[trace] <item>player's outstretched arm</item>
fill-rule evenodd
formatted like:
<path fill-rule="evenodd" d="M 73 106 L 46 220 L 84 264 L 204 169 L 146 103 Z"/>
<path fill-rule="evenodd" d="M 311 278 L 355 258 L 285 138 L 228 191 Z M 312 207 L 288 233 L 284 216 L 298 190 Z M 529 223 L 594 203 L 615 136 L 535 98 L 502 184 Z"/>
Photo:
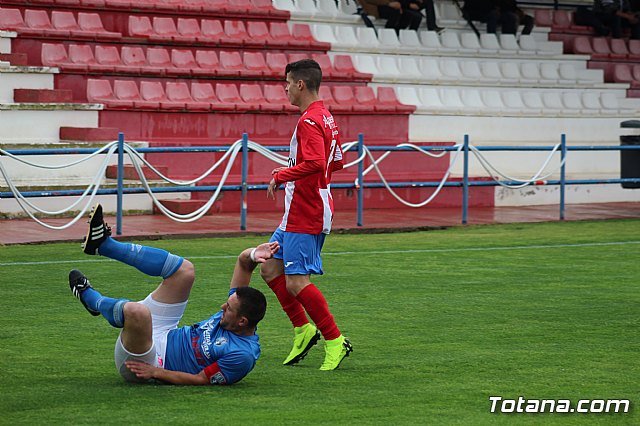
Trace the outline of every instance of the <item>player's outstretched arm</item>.
<path fill-rule="evenodd" d="M 183 372 L 168 370 L 137 361 L 126 361 L 125 364 L 138 378 L 147 380 L 154 379 L 176 385 L 207 385 L 211 383 L 203 370 L 198 374 L 192 374 Z"/>
<path fill-rule="evenodd" d="M 272 257 L 278 251 L 280 247 L 278 242 L 272 242 L 270 243 L 264 243 L 254 248 L 249 248 L 245 250 L 238 256 L 230 286 L 232 288 L 244 287 L 249 285 L 252 273 L 258 263 L 263 263 Z"/>

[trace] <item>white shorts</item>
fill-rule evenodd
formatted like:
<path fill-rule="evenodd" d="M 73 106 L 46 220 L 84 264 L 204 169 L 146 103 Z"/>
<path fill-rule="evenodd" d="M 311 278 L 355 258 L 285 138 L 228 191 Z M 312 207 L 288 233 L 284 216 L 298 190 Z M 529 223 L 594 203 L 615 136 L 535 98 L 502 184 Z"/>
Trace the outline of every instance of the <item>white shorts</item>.
<path fill-rule="evenodd" d="M 145 381 L 136 377 L 124 364 L 126 360 L 137 360 L 154 366 L 163 368 L 166 350 L 168 332 L 177 327 L 185 311 L 188 301 L 175 304 L 167 304 L 158 302 L 152 299 L 151 294 L 142 301 L 138 302 L 148 307 L 151 313 L 152 319 L 153 341 L 152 347 L 145 353 L 141 354 L 134 354 L 125 349 L 119 336 L 116 342 L 114 355 L 116 368 L 120 374 L 126 381 L 139 383 Z"/>

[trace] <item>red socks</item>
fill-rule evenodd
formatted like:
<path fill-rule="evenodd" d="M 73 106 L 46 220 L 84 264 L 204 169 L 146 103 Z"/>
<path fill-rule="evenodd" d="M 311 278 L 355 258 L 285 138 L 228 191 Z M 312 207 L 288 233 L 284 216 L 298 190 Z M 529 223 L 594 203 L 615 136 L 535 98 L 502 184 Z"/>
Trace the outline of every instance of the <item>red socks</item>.
<path fill-rule="evenodd" d="M 309 284 L 298 294 L 296 298 L 304 308 L 310 317 L 322 334 L 325 340 L 332 340 L 338 338 L 341 334 L 328 307 L 326 300 L 318 288 L 313 284 Z"/>
<path fill-rule="evenodd" d="M 277 277 L 267 284 L 275 294 L 287 316 L 288 316 L 294 327 L 299 327 L 309 323 L 305 313 L 305 310 L 299 301 L 295 297 L 290 294 L 286 288 L 286 279 L 284 274 Z"/>

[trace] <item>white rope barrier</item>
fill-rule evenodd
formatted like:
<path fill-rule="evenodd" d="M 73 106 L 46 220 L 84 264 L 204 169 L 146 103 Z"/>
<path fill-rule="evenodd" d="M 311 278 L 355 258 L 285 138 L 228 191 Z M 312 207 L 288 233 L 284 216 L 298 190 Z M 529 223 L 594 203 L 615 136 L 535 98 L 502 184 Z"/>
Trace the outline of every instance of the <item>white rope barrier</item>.
<path fill-rule="evenodd" d="M 129 157 L 145 190 L 158 210 L 174 221 L 186 223 L 198 220 L 209 210 L 220 194 L 238 154 L 242 148 L 242 140 L 237 140 L 229 148 L 222 157 L 197 178 L 185 181 L 175 180 L 166 176 L 144 158 L 142 154 L 126 142 L 123 149 Z M 48 211 L 40 208 L 27 200 L 11 180 L 7 171 L 0 160 L 0 172 L 21 208 L 30 217 L 41 225 L 50 229 L 59 230 L 68 228 L 80 219 L 92 204 L 112 156 L 117 149 L 117 141 L 113 141 L 96 151 L 81 159 L 64 164 L 54 166 L 27 161 L 0 148 L 0 154 L 29 166 L 46 169 L 60 169 L 73 166 L 89 160 L 98 155 L 106 153 L 105 157 L 89 185 L 76 201 L 67 207 L 56 211 Z M 160 179 L 174 185 L 183 186 L 191 186 L 201 181 L 227 161 L 216 189 L 206 203 L 191 213 L 181 214 L 172 211 L 163 205 L 153 191 L 142 169 L 145 166 L 152 170 Z M 368 147 L 363 145 L 363 153 L 353 161 L 344 165 L 344 169 L 363 163 L 367 156 L 372 163 L 363 171 L 363 177 L 374 169 L 384 186 L 395 199 L 405 206 L 416 208 L 425 206 L 437 196 L 447 181 L 463 147 L 463 144 L 457 144 L 448 168 L 435 190 L 428 198 L 418 203 L 409 202 L 398 195 L 390 185 L 378 165 L 394 151 L 386 151 L 376 159 Z M 516 189 L 535 183 L 551 175 L 564 165 L 565 158 L 556 169 L 542 176 L 549 163 L 561 145 L 557 144 L 535 174 L 530 179 L 520 179 L 511 177 L 501 172 L 474 146 L 468 146 L 487 173 L 501 186 Z M 44 223 L 33 214 L 31 210 L 47 215 L 57 215 L 69 212 L 81 203 L 88 195 L 89 199 L 79 213 L 65 225 L 55 226 Z M 248 141 L 247 148 L 282 166 L 288 166 L 288 156 L 279 154 L 253 141 Z M 434 158 L 440 158 L 448 154 L 446 149 L 436 155 L 425 148 L 409 143 L 396 145 L 400 148 L 409 148 Z M 358 144 L 356 140 L 342 145 L 343 154 Z M 497 179 L 496 175 L 508 180 L 522 183 L 518 185 L 508 185 Z M 356 178 L 355 185 L 360 184 Z"/>

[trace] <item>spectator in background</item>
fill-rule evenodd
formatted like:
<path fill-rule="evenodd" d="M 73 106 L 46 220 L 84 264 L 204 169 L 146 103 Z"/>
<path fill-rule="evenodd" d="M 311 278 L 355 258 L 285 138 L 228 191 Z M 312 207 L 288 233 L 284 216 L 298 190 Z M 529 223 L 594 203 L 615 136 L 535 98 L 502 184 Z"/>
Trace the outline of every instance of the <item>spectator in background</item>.
<path fill-rule="evenodd" d="M 640 39 L 640 20 L 637 12 L 632 11 L 630 2 L 627 0 L 595 0 L 593 7 L 594 16 L 595 20 L 588 25 L 592 26 L 598 35 L 606 35 L 610 34 L 613 38 L 619 38 L 623 37 L 623 28 L 630 28 L 631 32 L 631 39 Z"/>
<path fill-rule="evenodd" d="M 534 22 L 533 17 L 524 13 L 517 5 L 516 0 L 466 0 L 462 9 L 464 18 L 471 21 L 478 21 L 487 24 L 487 33 L 496 33 L 499 24 L 503 34 L 516 34 L 519 25 L 525 25 L 522 34 L 530 34 L 533 28 Z"/>
<path fill-rule="evenodd" d="M 409 3 L 409 8 L 420 11 L 425 9 L 426 17 L 426 23 L 428 31 L 435 31 L 440 34 L 444 29 L 444 28 L 437 26 L 436 19 L 435 9 L 434 4 L 434 0 L 418 0 Z"/>
<path fill-rule="evenodd" d="M 399 1 L 377 0 L 358 0 L 363 9 L 364 13 L 375 17 L 378 19 L 386 19 L 385 28 L 392 28 L 399 32 L 399 30 L 408 28 L 417 30 L 422 20 L 422 15 L 420 11 L 420 7 L 416 1 L 411 1 L 405 0 Z M 409 5 L 414 3 L 414 6 Z"/>

